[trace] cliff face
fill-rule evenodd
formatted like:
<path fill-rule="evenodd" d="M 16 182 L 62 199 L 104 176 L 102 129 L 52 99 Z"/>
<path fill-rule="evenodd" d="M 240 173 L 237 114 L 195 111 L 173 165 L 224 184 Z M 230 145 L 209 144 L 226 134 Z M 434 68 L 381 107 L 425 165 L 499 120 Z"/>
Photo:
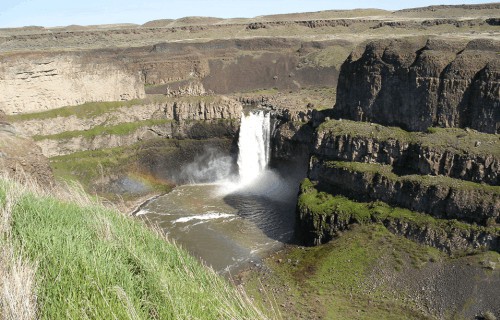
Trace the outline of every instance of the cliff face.
<path fill-rule="evenodd" d="M 451 253 L 480 249 L 499 250 L 500 196 L 500 153 L 498 135 L 500 128 L 500 61 L 497 54 L 500 44 L 492 40 L 475 40 L 471 41 L 412 38 L 403 40 L 384 40 L 372 42 L 362 49 L 354 51 L 342 66 L 337 87 L 337 102 L 333 109 L 312 114 L 312 123 L 316 128 L 311 139 L 309 172 L 310 186 L 301 190 L 298 203 L 296 235 L 303 243 L 313 245 L 325 243 L 353 224 L 380 223 L 392 232 Z M 280 136 L 285 142 L 295 135 L 289 134 Z M 330 120 L 330 116 L 341 119 Z"/>
<path fill-rule="evenodd" d="M 362 201 L 375 201 L 379 200 L 397 207 L 407 208 L 413 211 L 428 213 L 438 218 L 457 219 L 469 222 L 473 222 L 485 225 L 490 221 L 500 223 L 500 193 L 499 188 L 489 188 L 479 186 L 470 186 L 454 179 L 439 177 L 404 176 L 399 177 L 391 172 L 384 172 L 388 167 L 377 165 L 348 165 L 354 163 L 338 162 L 325 162 L 313 160 L 311 164 L 309 176 L 312 180 L 319 181 L 319 187 Z"/>
<path fill-rule="evenodd" d="M 495 148 L 498 143 L 497 137 L 469 130 L 451 129 L 436 129 L 434 133 L 424 133 L 406 132 L 400 129 L 345 120 L 341 121 L 332 120 L 322 125 L 317 131 L 314 146 L 313 153 L 316 157 L 326 160 L 335 160 L 387 164 L 395 167 L 396 171 L 403 172 L 407 174 L 434 175 L 441 175 L 459 179 L 495 185 L 500 185 L 500 156 Z"/>
<path fill-rule="evenodd" d="M 0 66 L 0 109 L 7 114 L 30 113 L 48 110 L 70 105 L 76 105 L 91 101 L 118 101 L 144 97 L 144 88 L 138 73 L 136 74 L 127 71 L 123 64 L 99 59 L 93 59 L 85 53 L 73 54 L 29 54 L 7 55 L 3 57 Z"/>
<path fill-rule="evenodd" d="M 37 118 L 15 121 L 16 128 L 28 135 L 33 136 L 40 136 L 53 135 L 70 131 L 84 131 L 89 130 L 97 126 L 112 126 L 121 124 L 151 120 L 158 120 L 163 119 L 174 120 L 178 122 L 196 120 L 204 121 L 209 120 L 237 120 L 241 118 L 242 106 L 239 102 L 223 97 L 203 100 L 205 99 L 201 97 L 191 97 L 189 98 L 169 98 L 164 101 L 140 101 L 129 106 L 119 107 L 100 114 L 92 115 L 91 117 L 72 114 L 67 116 L 58 116 L 44 119 Z"/>
<path fill-rule="evenodd" d="M 72 114 L 68 116 L 59 116 L 44 118 L 44 114 L 35 115 L 30 119 L 21 118 L 14 123 L 16 127 L 25 133 L 35 137 L 36 143 L 42 148 L 43 154 L 49 157 L 68 154 L 81 151 L 127 146 L 142 141 L 161 137 L 166 138 L 178 138 L 203 139 L 215 137 L 232 137 L 236 135 L 243 106 L 237 101 L 223 97 L 210 97 L 193 97 L 165 98 L 161 101 L 145 101 L 136 104 L 113 108 L 90 117 L 86 114 Z"/>
<path fill-rule="evenodd" d="M 361 203 L 350 200 L 342 196 L 334 196 L 319 191 L 306 179 L 302 184 L 297 209 L 297 228 L 296 236 L 299 240 L 308 245 L 318 245 L 328 242 L 355 224 L 380 223 L 393 233 L 447 252 L 451 254 L 461 254 L 483 249 L 500 251 L 500 229 L 492 227 L 480 227 L 459 222 L 432 218 L 422 214 L 399 208 L 392 208 L 380 202 L 374 203 Z"/>
<path fill-rule="evenodd" d="M 500 63 L 497 53 L 500 49 L 500 44 L 492 40 L 474 40 L 468 43 L 459 41 L 429 40 L 425 43 L 420 40 L 387 40 L 372 42 L 362 51 L 353 52 L 342 66 L 337 87 L 337 102 L 334 108 L 334 116 L 341 118 L 346 118 L 358 121 L 371 121 L 389 125 L 395 125 L 413 131 L 422 131 L 432 126 L 451 127 L 470 127 L 484 132 L 493 133 L 500 132 Z"/>

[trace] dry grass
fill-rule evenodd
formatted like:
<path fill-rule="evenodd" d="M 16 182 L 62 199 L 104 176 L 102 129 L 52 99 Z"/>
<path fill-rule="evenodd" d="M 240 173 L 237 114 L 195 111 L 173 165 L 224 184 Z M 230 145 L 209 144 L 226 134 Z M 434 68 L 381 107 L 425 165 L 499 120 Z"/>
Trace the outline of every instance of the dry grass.
<path fill-rule="evenodd" d="M 21 184 L 17 184 L 10 192 L 6 194 L 4 199 L 0 199 L 2 206 L 0 206 L 0 312 L 0 318 L 16 320 L 35 319 L 37 312 L 37 308 L 35 288 L 35 275 L 37 268 L 35 264 L 22 260 L 21 255 L 15 254 L 11 239 L 11 222 L 13 209 L 24 190 Z M 1 174 L 0 179 L 5 178 L 6 174 Z M 25 180 L 24 174 L 21 178 Z"/>

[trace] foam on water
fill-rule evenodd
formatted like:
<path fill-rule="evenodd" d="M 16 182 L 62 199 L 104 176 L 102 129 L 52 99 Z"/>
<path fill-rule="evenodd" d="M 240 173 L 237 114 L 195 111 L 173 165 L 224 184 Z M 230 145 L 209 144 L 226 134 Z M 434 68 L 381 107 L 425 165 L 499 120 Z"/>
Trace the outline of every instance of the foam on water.
<path fill-rule="evenodd" d="M 208 220 L 221 219 L 234 217 L 236 215 L 223 213 L 213 212 L 211 212 L 206 214 L 201 215 L 187 216 L 174 220 L 173 223 L 186 223 L 195 220 Z"/>

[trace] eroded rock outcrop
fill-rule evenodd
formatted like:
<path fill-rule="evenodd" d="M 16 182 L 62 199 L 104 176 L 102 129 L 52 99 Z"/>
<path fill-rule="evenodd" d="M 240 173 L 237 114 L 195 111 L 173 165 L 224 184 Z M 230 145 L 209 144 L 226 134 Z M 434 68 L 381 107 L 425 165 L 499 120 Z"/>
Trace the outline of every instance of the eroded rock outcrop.
<path fill-rule="evenodd" d="M 318 128 L 314 142 L 313 154 L 317 157 L 326 160 L 335 160 L 385 164 L 393 166 L 399 171 L 407 174 L 436 175 L 448 176 L 454 178 L 493 185 L 500 185 L 500 151 L 497 147 L 500 142 L 497 136 L 476 132 L 471 130 L 451 129 L 436 129 L 428 133 L 407 132 L 399 128 L 382 126 L 374 124 L 344 120 L 343 121 L 331 120 L 323 124 Z"/>
<path fill-rule="evenodd" d="M 104 59 L 96 59 L 88 53 L 83 52 L 79 53 L 39 54 L 12 54 L 3 56 L 0 65 L 0 109 L 7 114 L 32 113 L 58 108 L 70 105 L 76 105 L 91 101 L 114 101 L 127 100 L 144 97 L 144 87 L 138 74 L 128 71 L 123 63 Z"/>
<path fill-rule="evenodd" d="M 311 180 L 318 181 L 321 188 L 337 194 L 343 194 L 351 198 L 363 201 L 382 201 L 391 205 L 409 209 L 414 211 L 427 213 L 439 218 L 456 219 L 481 224 L 500 223 L 500 188 L 467 183 L 460 180 L 443 177 L 421 176 L 414 175 L 406 176 L 398 176 L 392 172 L 392 167 L 384 165 L 349 162 L 320 161 L 314 158 L 311 161 L 309 176 Z"/>
<path fill-rule="evenodd" d="M 55 183 L 51 168 L 47 159 L 42 153 L 39 147 L 30 139 L 19 134 L 15 128 L 6 122 L 0 122 L 0 172 L 8 175 L 17 179 L 33 178 L 42 186 L 47 188 L 51 186 Z"/>
<path fill-rule="evenodd" d="M 318 245 L 328 242 L 355 224 L 379 223 L 385 226 L 392 233 L 403 236 L 414 241 L 437 248 L 452 254 L 462 254 L 479 250 L 489 250 L 500 251 L 500 229 L 493 227 L 482 227 L 460 222 L 433 218 L 424 214 L 403 209 L 391 207 L 380 201 L 370 203 L 356 202 L 341 196 L 333 196 L 324 192 L 319 192 L 307 178 L 301 185 L 297 209 L 297 216 L 296 237 L 306 245 Z"/>
<path fill-rule="evenodd" d="M 99 113 L 91 111 L 90 105 L 88 114 L 81 113 L 68 115 L 63 115 L 52 117 L 37 117 L 14 119 L 16 128 L 30 136 L 44 136 L 57 134 L 70 131 L 86 131 L 98 126 L 114 126 L 123 123 L 130 123 L 151 120 L 169 119 L 177 122 L 195 120 L 237 120 L 241 117 L 242 105 L 238 102 L 229 98 L 211 96 L 213 97 L 196 97 L 164 98 L 156 101 L 152 98 L 147 98 L 136 103 L 128 103 L 120 107 L 114 107 L 118 103 L 112 102 L 103 104 L 103 109 L 109 109 Z M 80 109 L 84 111 L 86 106 L 82 105 Z"/>
<path fill-rule="evenodd" d="M 471 128 L 490 133 L 500 133 L 500 61 L 497 53 L 500 49 L 498 41 L 481 39 L 471 41 L 467 43 L 458 40 L 430 40 L 412 39 L 410 40 L 383 40 L 370 43 L 365 48 L 353 52 L 342 66 L 337 87 L 337 102 L 334 108 L 334 116 L 359 121 L 368 121 L 397 126 L 413 131 L 423 131 L 432 126 Z"/>
<path fill-rule="evenodd" d="M 225 97 L 213 96 L 198 97 L 166 98 L 156 102 L 145 100 L 136 104 L 117 107 L 110 103 L 107 112 L 97 109 L 100 113 L 89 117 L 85 114 L 73 114 L 69 116 L 44 117 L 35 115 L 29 120 L 22 117 L 15 121 L 16 127 L 35 138 L 37 144 L 42 148 L 43 154 L 49 157 L 68 154 L 81 151 L 127 146 L 143 141 L 156 138 L 205 139 L 215 137 L 232 137 L 236 135 L 242 111 L 242 106 L 239 102 Z"/>

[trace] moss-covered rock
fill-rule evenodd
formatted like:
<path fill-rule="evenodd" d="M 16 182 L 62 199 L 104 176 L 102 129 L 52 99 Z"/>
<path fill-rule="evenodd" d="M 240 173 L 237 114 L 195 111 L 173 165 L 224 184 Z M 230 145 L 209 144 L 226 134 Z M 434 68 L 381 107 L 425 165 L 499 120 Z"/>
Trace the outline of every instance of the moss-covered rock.
<path fill-rule="evenodd" d="M 452 254 L 456 254 L 481 250 L 500 250 L 500 227 L 483 227 L 453 220 L 437 219 L 426 214 L 390 206 L 380 201 L 372 202 L 357 202 L 343 196 L 337 196 L 324 192 L 319 191 L 309 179 L 305 179 L 302 184 L 298 201 L 296 235 L 301 242 L 310 245 L 318 245 L 329 241 L 352 224 L 361 224 L 378 223 L 382 224 L 390 231 L 421 243 L 429 245 Z"/>

